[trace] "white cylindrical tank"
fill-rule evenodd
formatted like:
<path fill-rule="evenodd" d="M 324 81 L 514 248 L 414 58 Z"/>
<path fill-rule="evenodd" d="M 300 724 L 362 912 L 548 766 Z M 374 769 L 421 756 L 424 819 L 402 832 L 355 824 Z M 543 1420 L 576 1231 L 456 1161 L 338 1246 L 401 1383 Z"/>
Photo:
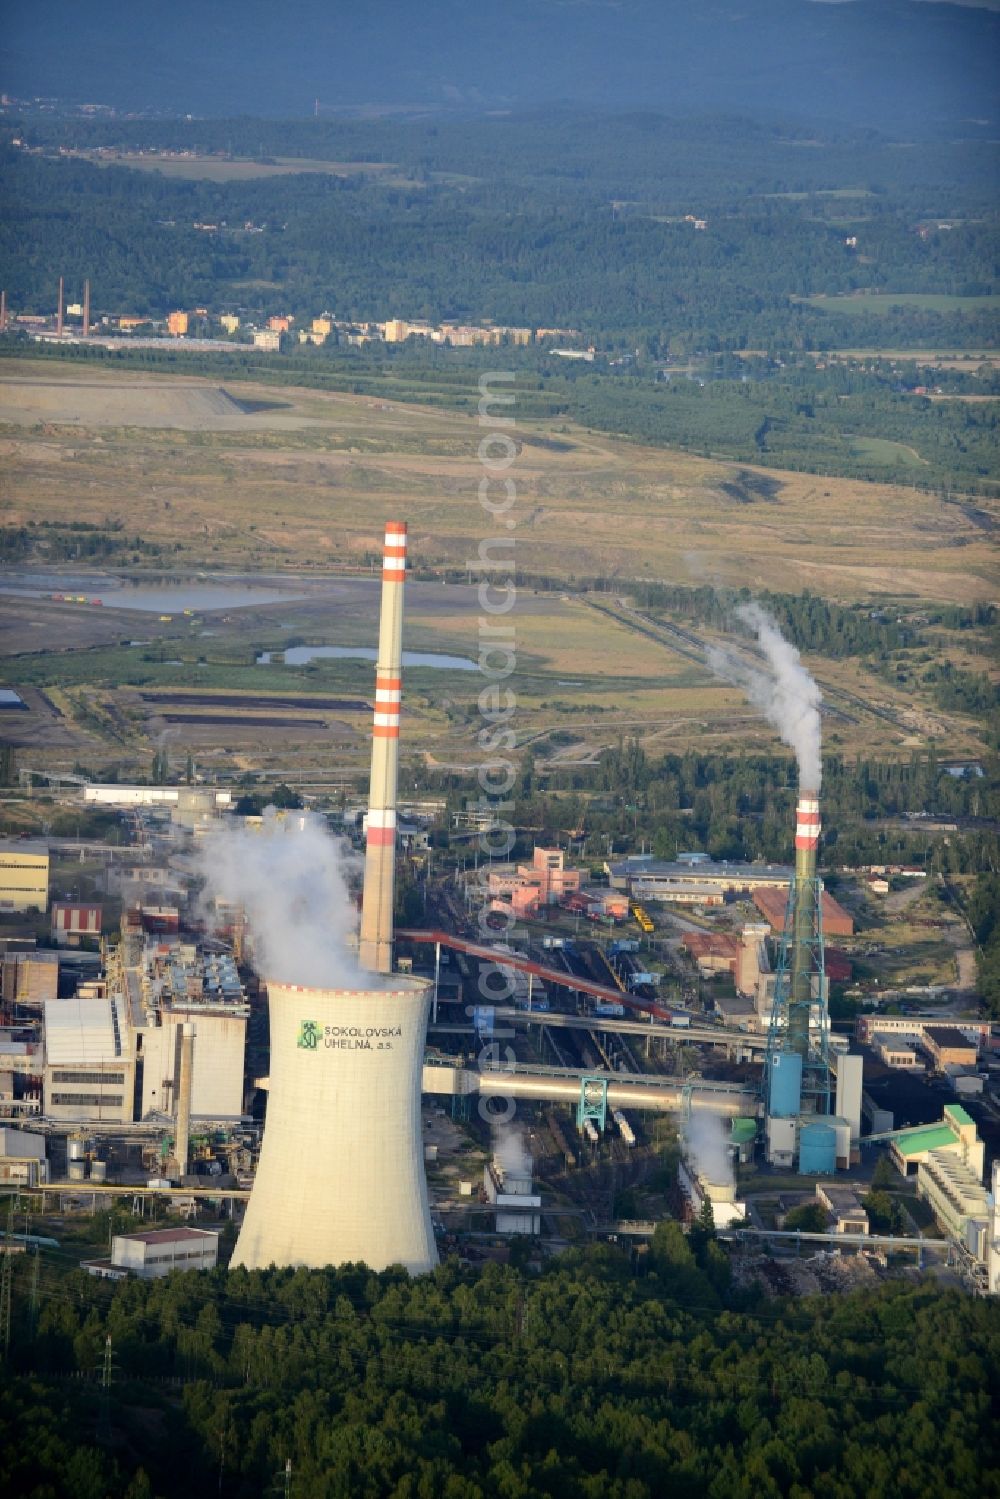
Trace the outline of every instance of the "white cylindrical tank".
<path fill-rule="evenodd" d="M 260 1163 L 231 1266 L 253 1269 L 273 1265 L 318 1267 L 362 1260 L 376 1272 L 398 1262 L 415 1274 L 434 1268 L 437 1256 L 428 1203 L 420 1119 L 420 1091 L 430 989 L 430 981 L 393 974 L 385 988 L 361 991 L 308 988 L 279 983 L 268 983 L 271 1046 L 268 1100 Z"/>

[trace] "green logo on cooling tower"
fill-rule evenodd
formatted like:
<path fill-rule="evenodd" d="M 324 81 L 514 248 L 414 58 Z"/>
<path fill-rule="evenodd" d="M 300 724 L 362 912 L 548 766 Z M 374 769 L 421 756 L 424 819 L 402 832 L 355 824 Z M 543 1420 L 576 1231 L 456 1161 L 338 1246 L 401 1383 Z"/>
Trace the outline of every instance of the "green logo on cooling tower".
<path fill-rule="evenodd" d="M 301 1022 L 296 1046 L 303 1049 L 314 1050 L 318 1048 L 322 1032 L 320 1027 L 315 1021 L 305 1020 Z"/>

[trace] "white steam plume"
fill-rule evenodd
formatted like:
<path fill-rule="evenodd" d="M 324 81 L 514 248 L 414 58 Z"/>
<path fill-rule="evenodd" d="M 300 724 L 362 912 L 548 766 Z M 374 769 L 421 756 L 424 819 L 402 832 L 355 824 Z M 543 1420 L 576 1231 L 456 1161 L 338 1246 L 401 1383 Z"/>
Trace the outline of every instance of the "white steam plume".
<path fill-rule="evenodd" d="M 532 1176 L 532 1160 L 521 1129 L 507 1125 L 494 1126 L 493 1135 L 493 1152 L 495 1161 L 501 1168 L 506 1176 Z"/>
<path fill-rule="evenodd" d="M 348 890 L 345 871 L 350 856 L 345 844 L 331 835 L 323 821 L 309 814 L 295 813 L 282 818 L 269 806 L 259 831 L 221 827 L 206 838 L 197 855 L 197 870 L 206 880 L 203 902 L 217 899 L 243 906 L 254 944 L 256 967 L 263 977 L 286 983 L 325 988 L 370 988 L 378 985 L 374 976 L 361 970 L 349 944 L 357 922 L 357 912 Z"/>
<path fill-rule="evenodd" d="M 719 1116 L 706 1112 L 693 1112 L 683 1131 L 683 1143 L 690 1162 L 697 1174 L 705 1180 L 719 1184 L 733 1184 L 735 1180 L 731 1154 L 728 1148 L 723 1121 Z"/>
<path fill-rule="evenodd" d="M 736 615 L 753 630 L 766 661 L 766 667 L 759 667 L 714 646 L 707 652 L 709 664 L 716 674 L 742 688 L 748 698 L 777 730 L 782 740 L 796 755 L 800 788 L 820 790 L 822 771 L 820 705 L 822 698 L 818 685 L 802 663 L 798 649 L 784 638 L 775 620 L 756 602 L 740 605 Z"/>

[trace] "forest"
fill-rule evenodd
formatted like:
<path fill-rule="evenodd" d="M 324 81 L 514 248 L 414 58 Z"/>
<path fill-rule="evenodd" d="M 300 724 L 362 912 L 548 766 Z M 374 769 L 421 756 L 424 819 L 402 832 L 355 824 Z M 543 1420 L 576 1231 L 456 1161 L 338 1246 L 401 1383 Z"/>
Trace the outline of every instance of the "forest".
<path fill-rule="evenodd" d="M 205 121 L 147 122 L 22 121 L 0 156 L 8 204 L 0 240 L 0 274 L 13 308 L 48 309 L 59 273 L 75 285 L 91 277 L 95 308 L 163 315 L 170 307 L 204 306 L 371 319 L 392 316 L 580 328 L 587 338 L 631 344 L 652 339 L 690 349 L 857 347 L 986 346 L 993 319 L 977 302 L 876 314 L 862 310 L 829 312 L 795 298 L 870 290 L 977 298 L 992 294 L 997 277 L 989 145 L 946 141 L 910 154 L 868 131 L 813 141 L 801 127 L 767 127 L 738 119 L 672 120 L 654 114 L 587 116 L 567 110 L 450 123 Z M 361 163 L 345 176 L 315 171 L 237 181 L 181 180 L 73 155 L 99 147 L 220 151 L 246 160 Z M 685 215 L 708 219 L 700 233 Z"/>
<path fill-rule="evenodd" d="M 771 467 L 992 494 L 997 417 L 994 403 L 964 398 L 997 394 L 991 365 L 929 376 L 905 351 L 987 351 L 996 345 L 995 147 L 979 140 L 939 139 L 910 152 L 875 132 L 716 116 L 673 118 L 653 112 L 584 113 L 569 106 L 457 120 L 87 120 L 43 115 L 12 122 L 12 143 L 0 147 L 8 208 L 0 224 L 0 278 L 12 311 L 51 313 L 60 274 L 74 298 L 89 277 L 95 313 L 163 317 L 171 308 L 204 308 L 208 319 L 234 310 L 247 324 L 281 312 L 303 323 L 325 311 L 342 320 L 420 319 L 576 330 L 565 341 L 595 350 L 592 362 L 562 360 L 544 348 L 503 348 L 502 358 L 519 376 L 519 410 L 525 419 L 568 421 L 646 442 Z M 462 408 L 475 403 L 477 373 L 498 351 L 442 348 L 417 337 L 400 346 L 352 347 L 335 336 L 324 347 L 199 357 L 175 344 L 133 354 L 65 350 L 61 353 L 178 371 L 275 381 Z M 204 153 L 187 176 L 165 175 L 147 156 L 157 151 Z M 226 170 L 256 162 L 278 175 L 239 178 Z M 147 153 L 142 171 L 121 162 L 114 153 Z M 838 350 L 874 352 L 854 359 L 827 359 Z"/>
<path fill-rule="evenodd" d="M 585 853 L 598 860 L 606 857 L 609 840 L 619 848 L 637 848 L 640 838 L 656 858 L 673 859 L 680 851 L 703 850 L 715 858 L 786 863 L 796 788 L 792 760 L 780 755 L 740 754 L 725 758 L 691 752 L 653 758 L 633 739 L 603 752 L 596 767 L 561 768 L 539 764 L 534 750 L 523 752 L 515 791 L 519 824 L 532 830 L 530 839 L 583 837 Z M 826 756 L 824 760 L 822 866 L 828 870 L 874 863 L 899 863 L 946 875 L 995 870 L 1000 864 L 1000 842 L 994 829 L 1000 812 L 1000 777 L 995 754 L 977 771 L 953 776 L 934 754 L 914 754 L 908 762 Z M 464 779 L 439 771 L 427 780 L 458 809 L 469 791 Z M 944 839 L 921 827 L 923 819 L 960 820 L 960 833 Z M 984 942 L 998 936 L 983 912 Z M 530 842 L 515 851 L 530 855 Z"/>
<path fill-rule="evenodd" d="M 40 1270 L 27 1255 L 17 1265 L 11 1345 L 0 1391 L 0 1488 L 24 1499 L 181 1499 L 209 1492 L 234 1499 L 284 1492 L 302 1499 L 656 1499 L 665 1494 L 714 1499 L 857 1498 L 903 1499 L 1000 1493 L 995 1375 L 1000 1359 L 1000 1314 L 995 1304 L 927 1283 L 891 1284 L 847 1295 L 785 1302 L 731 1286 L 728 1259 L 707 1222 L 686 1235 L 670 1221 L 659 1224 L 648 1251 L 631 1257 L 610 1246 L 570 1250 L 539 1265 L 464 1267 L 453 1259 L 417 1281 L 394 1269 L 375 1276 L 360 1264 L 322 1271 L 200 1272 L 110 1286 L 69 1267 L 72 1256 L 43 1250 Z"/>

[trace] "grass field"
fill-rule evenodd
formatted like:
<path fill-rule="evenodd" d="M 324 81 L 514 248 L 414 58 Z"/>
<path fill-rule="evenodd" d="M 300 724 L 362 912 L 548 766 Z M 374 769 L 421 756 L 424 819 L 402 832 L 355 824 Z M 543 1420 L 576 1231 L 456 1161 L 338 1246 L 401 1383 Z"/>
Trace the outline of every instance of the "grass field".
<path fill-rule="evenodd" d="M 970 297 L 946 294 L 918 293 L 898 293 L 894 292 L 834 295 L 820 294 L 803 298 L 793 298 L 824 311 L 856 315 L 860 313 L 886 314 L 894 307 L 903 306 L 931 312 L 952 312 L 993 310 L 1000 306 L 1000 299 L 990 296 L 978 296 Z"/>
<path fill-rule="evenodd" d="M 918 468 L 925 463 L 916 450 L 908 445 L 888 439 L 865 437 L 851 437 L 850 442 L 852 455 L 876 463 L 882 463 L 894 466 L 898 464 Z"/>
<path fill-rule="evenodd" d="M 121 167 L 160 174 L 166 178 L 184 180 L 205 180 L 215 182 L 234 182 L 309 172 L 343 177 L 374 173 L 391 176 L 396 170 L 394 164 L 378 162 L 342 162 L 296 157 L 270 157 L 263 160 L 235 159 L 195 155 L 179 157 L 123 153 L 112 157 L 94 152 L 79 152 L 101 167 Z"/>

